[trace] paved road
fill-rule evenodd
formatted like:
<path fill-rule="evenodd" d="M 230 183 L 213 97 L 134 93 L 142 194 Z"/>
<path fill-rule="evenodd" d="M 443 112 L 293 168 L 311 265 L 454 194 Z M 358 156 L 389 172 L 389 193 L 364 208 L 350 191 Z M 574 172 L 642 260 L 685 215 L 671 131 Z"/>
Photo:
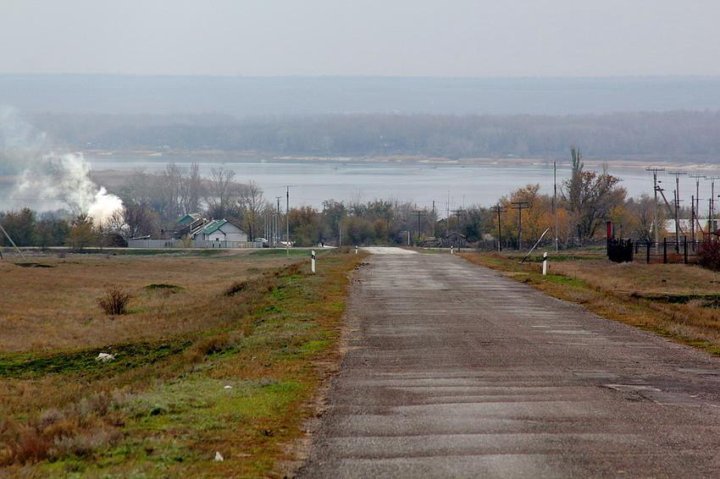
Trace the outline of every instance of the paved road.
<path fill-rule="evenodd" d="M 548 297 L 530 288 L 448 255 L 372 255 L 355 280 L 349 314 L 348 351 L 341 370 L 329 392 L 327 413 L 315 438 L 311 456 L 299 476 L 311 478 L 372 477 L 720 477 L 720 360 L 591 314 L 581 308 Z"/>

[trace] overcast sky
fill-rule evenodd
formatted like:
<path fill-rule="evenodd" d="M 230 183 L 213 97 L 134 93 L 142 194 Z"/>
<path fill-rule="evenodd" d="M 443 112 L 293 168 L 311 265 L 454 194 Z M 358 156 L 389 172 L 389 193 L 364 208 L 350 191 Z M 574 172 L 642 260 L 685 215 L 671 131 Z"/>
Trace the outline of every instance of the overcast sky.
<path fill-rule="evenodd" d="M 0 0 L 0 73 L 80 73 L 267 76 L 290 75 L 443 76 L 460 77 L 541 76 L 720 75 L 720 0 L 249 0 Z"/>

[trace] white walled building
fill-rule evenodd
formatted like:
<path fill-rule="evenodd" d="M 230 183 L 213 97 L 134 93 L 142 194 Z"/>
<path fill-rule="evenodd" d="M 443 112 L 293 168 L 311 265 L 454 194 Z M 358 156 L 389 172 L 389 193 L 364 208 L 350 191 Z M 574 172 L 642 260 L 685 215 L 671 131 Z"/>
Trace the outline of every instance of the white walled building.
<path fill-rule="evenodd" d="M 248 238 L 247 234 L 239 228 L 226 220 L 214 220 L 209 223 L 196 235 L 196 239 L 213 242 L 247 242 Z"/>

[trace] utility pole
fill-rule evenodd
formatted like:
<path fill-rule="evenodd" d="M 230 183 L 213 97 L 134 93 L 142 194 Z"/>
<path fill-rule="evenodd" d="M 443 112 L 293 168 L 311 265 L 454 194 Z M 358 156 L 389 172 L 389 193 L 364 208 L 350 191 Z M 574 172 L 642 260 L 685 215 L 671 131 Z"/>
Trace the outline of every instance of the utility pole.
<path fill-rule="evenodd" d="M 449 233 L 450 211 L 450 194 L 448 190 L 447 202 L 446 207 L 447 205 L 446 225 L 446 237 L 449 237 Z"/>
<path fill-rule="evenodd" d="M 559 226 L 558 226 L 557 203 L 557 161 L 553 161 L 554 185 L 554 189 L 552 205 L 552 214 L 553 212 L 555 226 L 554 231 L 555 249 L 557 253 L 559 250 L 559 241 L 558 232 Z"/>
<path fill-rule="evenodd" d="M 679 253 L 679 212 L 678 214 L 679 208 L 679 201 L 680 203 L 679 196 L 677 190 L 673 190 L 674 198 L 674 209 L 675 231 L 675 247 L 676 253 Z"/>
<path fill-rule="evenodd" d="M 528 202 L 519 201 L 517 202 L 511 202 L 512 208 L 518 210 L 518 242 L 517 249 L 520 250 L 522 242 L 522 210 L 530 207 Z"/>
<path fill-rule="evenodd" d="M 675 216 L 675 225 L 676 247 L 676 252 L 680 253 L 679 252 L 679 230 L 680 232 L 679 223 L 679 210 L 680 198 L 679 181 L 679 177 L 688 173 L 677 171 L 669 171 L 667 174 L 674 175 L 676 179 L 675 200 L 674 210 Z"/>
<path fill-rule="evenodd" d="M 698 222 L 699 208 L 699 180 L 702 178 L 707 178 L 703 175 L 688 175 L 696 180 L 696 193 L 694 199 L 692 199 L 691 218 L 692 227 L 691 231 L 692 233 L 693 251 L 695 248 L 695 243 L 696 237 L 695 233 L 696 227 L 696 222 Z"/>
<path fill-rule="evenodd" d="M 506 210 L 499 205 L 501 204 L 497 204 L 494 208 L 495 208 L 497 216 L 498 226 L 498 251 L 501 252 L 502 250 L 502 238 L 501 215 L 501 211 L 502 213 Z"/>
<path fill-rule="evenodd" d="M 286 186 L 286 254 L 289 258 L 289 243 L 290 245 L 289 236 L 289 186 Z"/>
<path fill-rule="evenodd" d="M 4 234 L 11 244 L 23 259 L 25 258 L 22 252 L 18 247 L 9 234 L 1 224 L 0 225 L 0 229 Z M 1 259 L 1 255 L 0 253 L 0 257 Z"/>
<path fill-rule="evenodd" d="M 465 211 L 464 209 L 460 208 L 451 212 L 457 217 L 457 223 L 456 227 L 458 236 L 460 235 L 461 227 L 462 223 L 461 222 L 462 215 Z M 458 244 L 458 248 L 460 248 L 460 244 Z"/>
<path fill-rule="evenodd" d="M 714 189 L 714 182 L 716 179 L 720 179 L 720 177 L 712 176 L 708 178 L 711 182 L 711 193 L 709 201 L 709 206 L 708 231 L 711 236 L 716 230 L 714 222 L 714 204 L 715 200 Z M 709 237 L 712 238 L 712 236 Z"/>
<path fill-rule="evenodd" d="M 646 171 L 651 171 L 653 174 L 654 208 L 654 218 L 653 222 L 655 242 L 656 255 L 659 250 L 659 241 L 658 218 L 658 186 L 657 173 L 666 171 L 664 168 L 647 168 Z"/>
<path fill-rule="evenodd" d="M 434 239 L 436 236 L 436 221 L 437 223 L 435 204 L 435 200 L 433 200 L 432 205 L 432 217 L 431 215 L 432 223 L 432 235 Z"/>
<path fill-rule="evenodd" d="M 691 226 L 692 224 L 691 231 L 691 239 L 693 251 L 695 248 L 695 199 L 694 195 L 692 196 L 691 197 Z"/>
<path fill-rule="evenodd" d="M 420 224 L 421 216 L 423 216 L 427 215 L 427 212 L 423 210 L 414 210 L 414 212 L 417 216 L 417 232 L 416 245 L 419 240 L 421 232 L 420 229 Z"/>
<path fill-rule="evenodd" d="M 281 215 L 280 202 L 281 196 L 276 196 L 277 204 L 277 208 L 275 216 L 274 227 L 275 238 L 274 245 L 276 247 L 278 246 L 280 234 L 279 235 L 280 219 Z"/>

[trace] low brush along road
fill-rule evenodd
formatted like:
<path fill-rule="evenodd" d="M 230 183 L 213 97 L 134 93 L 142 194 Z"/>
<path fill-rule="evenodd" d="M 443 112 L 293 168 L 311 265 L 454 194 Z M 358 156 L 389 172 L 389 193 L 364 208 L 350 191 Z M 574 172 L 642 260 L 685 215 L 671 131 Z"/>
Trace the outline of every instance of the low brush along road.
<path fill-rule="evenodd" d="M 363 477 L 720 477 L 720 359 L 586 312 L 581 307 L 556 300 L 521 284 L 447 254 L 388 254 L 394 250 L 378 250 L 356 275 L 348 312 L 347 354 L 328 394 L 328 409 L 315 436 L 309 460 L 299 473 L 300 477 L 316 478 Z"/>

